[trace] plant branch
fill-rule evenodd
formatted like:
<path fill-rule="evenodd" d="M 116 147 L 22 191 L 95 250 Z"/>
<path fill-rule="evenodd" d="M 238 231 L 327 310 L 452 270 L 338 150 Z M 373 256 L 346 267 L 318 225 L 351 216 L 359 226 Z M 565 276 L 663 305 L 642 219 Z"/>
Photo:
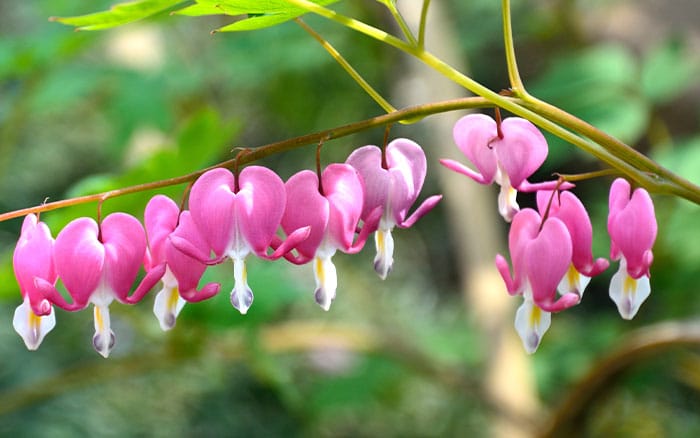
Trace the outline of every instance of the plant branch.
<path fill-rule="evenodd" d="M 388 0 L 383 2 L 390 11 L 395 20 L 399 26 L 402 32 L 406 38 L 408 43 L 416 47 L 418 44 L 414 36 L 400 12 L 396 6 L 395 0 Z"/>
<path fill-rule="evenodd" d="M 548 423 L 543 430 L 540 436 L 547 437 L 569 436 L 576 432 L 581 433 L 580 423 L 584 418 L 592 404 L 610 389 L 616 378 L 625 371 L 649 357 L 665 354 L 669 350 L 676 348 L 696 347 L 700 345 L 700 321 L 658 323 L 639 330 L 630 334 L 620 342 L 619 347 L 593 365 L 592 369 L 569 391 L 557 410 L 552 414 Z"/>
<path fill-rule="evenodd" d="M 255 148 L 238 159 L 238 164 L 244 164 L 255 161 L 274 154 L 311 144 L 316 144 L 321 140 L 331 140 L 346 136 L 376 127 L 394 123 L 410 121 L 415 122 L 429 115 L 463 109 L 490 107 L 491 103 L 481 97 L 469 97 L 465 98 L 449 100 L 410 107 L 372 118 L 318 132 L 280 141 Z M 34 213 L 44 212 L 76 205 L 106 200 L 110 198 L 192 182 L 205 172 L 218 167 L 233 167 L 237 161 L 233 158 L 189 174 L 157 181 L 121 188 L 106 192 L 47 203 L 36 206 L 0 214 L 0 222 Z"/>
<path fill-rule="evenodd" d="M 396 109 L 360 75 L 340 53 L 326 40 L 308 25 L 301 18 L 296 18 L 295 21 L 320 44 L 359 86 L 388 113 L 396 111 Z"/>

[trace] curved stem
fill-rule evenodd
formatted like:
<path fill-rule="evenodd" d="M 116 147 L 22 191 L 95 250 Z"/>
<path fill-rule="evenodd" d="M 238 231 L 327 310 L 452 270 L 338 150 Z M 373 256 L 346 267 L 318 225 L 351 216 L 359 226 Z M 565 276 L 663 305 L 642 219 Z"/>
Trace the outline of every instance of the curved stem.
<path fill-rule="evenodd" d="M 526 93 L 524 86 L 520 77 L 516 61 L 514 46 L 514 42 L 512 30 L 510 0 L 502 0 L 503 27 L 505 52 L 508 72 L 511 89 L 516 96 L 520 96 Z"/>
<path fill-rule="evenodd" d="M 680 347 L 697 347 L 700 343 L 700 322 L 695 321 L 687 322 L 673 322 L 661 323 L 644 328 L 627 336 L 620 344 L 618 348 L 597 362 L 588 373 L 569 391 L 557 410 L 553 413 L 548 423 L 544 428 L 540 436 L 549 437 L 568 436 L 576 432 L 581 433 L 580 423 L 595 400 L 600 399 L 604 392 L 610 389 L 616 377 L 626 370 L 649 357 L 665 353 L 669 350 Z"/>
<path fill-rule="evenodd" d="M 396 109 L 375 90 L 350 64 L 331 44 L 302 20 L 296 17 L 295 21 L 320 44 L 348 74 L 364 91 L 388 113 L 396 111 Z"/>
<path fill-rule="evenodd" d="M 430 0 L 423 0 L 423 3 L 421 11 L 419 27 L 419 31 L 417 45 L 420 50 L 423 50 L 425 46 L 425 31 L 427 20 L 427 15 L 430 4 Z"/>
<path fill-rule="evenodd" d="M 395 20 L 399 26 L 402 32 L 406 38 L 409 44 L 414 46 L 418 45 L 416 40 L 406 22 L 400 12 L 396 6 L 395 0 L 388 0 L 383 2 L 390 11 Z"/>
<path fill-rule="evenodd" d="M 419 120 L 424 117 L 429 115 L 463 109 L 488 107 L 492 105 L 488 100 L 478 97 L 466 97 L 468 98 L 455 99 L 410 107 L 379 116 L 346 125 L 269 144 L 250 150 L 239 158 L 237 163 L 244 164 L 258 160 L 267 156 L 311 144 L 346 136 L 376 127 L 394 123 Z M 219 167 L 231 167 L 236 164 L 237 158 L 233 158 L 203 169 L 181 176 L 122 188 L 105 192 L 62 200 L 0 214 L 0 222 L 34 213 L 38 213 L 86 203 L 96 202 L 110 198 L 191 182 L 207 171 Z"/>

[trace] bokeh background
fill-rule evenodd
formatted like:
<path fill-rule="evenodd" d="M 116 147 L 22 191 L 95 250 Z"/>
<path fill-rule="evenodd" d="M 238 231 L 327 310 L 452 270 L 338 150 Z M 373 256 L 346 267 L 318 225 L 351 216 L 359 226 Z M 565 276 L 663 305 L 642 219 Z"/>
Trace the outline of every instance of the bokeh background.
<path fill-rule="evenodd" d="M 495 252 L 506 252 L 507 227 L 496 214 L 496 191 L 451 174 L 437 163 L 439 157 L 459 158 L 450 136 L 456 113 L 432 116 L 413 125 L 392 127 L 391 137 L 408 136 L 422 143 L 429 158 L 429 173 L 422 197 L 444 192 L 444 202 L 411 229 L 396 231 L 395 271 L 383 282 L 373 273 L 371 243 L 358 255 L 337 254 L 339 294 L 328 314 L 314 304 L 311 267 L 249 259 L 249 281 L 256 299 L 248 315 L 240 316 L 227 300 L 234 276 L 228 263 L 207 270 L 206 280 L 222 282 L 222 294 L 206 302 L 185 306 L 173 331 L 162 333 L 152 313 L 152 294 L 137 306 L 111 305 L 117 345 L 108 361 L 92 351 L 92 312 L 57 313 L 57 326 L 36 352 L 28 352 L 12 328 L 12 313 L 21 300 L 10 264 L 22 220 L 0 223 L 0 435 L 55 437 L 94 436 L 528 436 L 540 434 L 595 436 L 700 436 L 700 357 L 696 346 L 653 347 L 647 354 L 629 353 L 637 343 L 670 333 L 671 345 L 684 334 L 698 339 L 700 256 L 700 208 L 683 201 L 655 195 L 659 229 L 650 297 L 633 321 L 621 321 L 606 291 L 615 266 L 592 281 L 581 304 L 556 316 L 536 355 L 526 357 L 511 325 L 520 299 L 508 297 L 492 265 Z M 235 146 L 253 147 L 382 114 L 380 109 L 297 24 L 289 23 L 257 32 L 209 35 L 229 21 L 219 17 L 190 18 L 162 14 L 145 21 L 102 32 L 79 32 L 46 19 L 103 10 L 110 1 L 44 0 L 4 0 L 0 6 L 0 211 L 7 211 L 55 200 L 181 175 L 232 157 Z M 530 92 L 583 118 L 641 150 L 696 183 L 700 183 L 700 4 L 693 0 L 661 2 L 650 0 L 515 0 L 513 6 L 516 47 L 523 79 Z M 508 86 L 503 54 L 500 3 L 491 0 L 432 2 L 427 47 L 496 91 Z M 305 17 L 396 107 L 467 94 L 396 51 L 316 17 Z M 575 190 L 589 209 L 594 227 L 594 255 L 607 256 L 609 248 L 605 227 L 609 178 L 580 183 Z M 602 169 L 598 161 L 551 137 L 549 160 L 533 180 L 547 179 L 552 172 L 575 173 Z M 267 158 L 264 162 L 284 179 L 315 164 L 313 145 Z M 323 162 L 343 161 L 354 148 L 383 141 L 381 128 L 330 142 L 323 149 Z M 391 17 L 377 1 L 338 2 L 337 10 L 392 30 Z M 96 216 L 95 204 L 41 214 L 55 233 L 77 216 Z M 108 200 L 103 211 L 127 211 L 141 218 L 151 192 Z M 409 23 L 415 23 L 420 1 L 398 1 Z M 159 191 L 181 200 L 184 185 Z M 533 198 L 521 194 L 521 206 L 532 205 Z"/>

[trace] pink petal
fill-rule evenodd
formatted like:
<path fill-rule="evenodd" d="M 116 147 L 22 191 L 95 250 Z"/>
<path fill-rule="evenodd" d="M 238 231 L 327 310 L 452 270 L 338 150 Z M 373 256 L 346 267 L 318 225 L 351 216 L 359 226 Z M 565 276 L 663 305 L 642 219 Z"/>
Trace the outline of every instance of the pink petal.
<path fill-rule="evenodd" d="M 355 169 L 351 165 L 335 163 L 327 166 L 322 175 L 324 194 L 329 203 L 329 212 L 328 233 L 337 248 L 347 252 L 353 245 L 354 236 L 363 208 L 363 198 L 364 190 L 363 183 Z"/>
<path fill-rule="evenodd" d="M 280 224 L 286 206 L 286 193 L 284 183 L 277 174 L 267 168 L 259 166 L 248 166 L 240 173 L 239 180 L 240 190 L 237 196 L 238 217 L 237 218 L 241 233 L 243 237 L 257 255 L 263 255 L 271 243 Z"/>
<path fill-rule="evenodd" d="M 495 140 L 491 144 L 496 153 L 498 161 L 509 178 L 512 186 L 517 188 L 542 165 L 548 153 L 548 146 L 542 133 L 530 122 L 517 116 L 504 119 L 501 126 L 504 138 Z"/>
<path fill-rule="evenodd" d="M 56 270 L 64 285 L 76 304 L 81 308 L 86 306 L 92 293 L 98 287 L 103 271 L 105 259 L 105 251 L 103 245 L 98 239 L 98 225 L 92 218 L 79 218 L 70 222 L 57 236 L 54 249 Z"/>
<path fill-rule="evenodd" d="M 209 245 L 216 255 L 220 257 L 224 255 L 228 248 L 235 243 L 237 225 L 235 215 L 236 194 L 234 194 L 235 183 L 233 174 L 229 170 L 222 168 L 218 168 L 206 172 L 198 178 L 191 188 L 189 199 L 189 205 L 193 220 Z"/>
<path fill-rule="evenodd" d="M 493 178 L 487 179 L 479 173 L 474 171 L 468 167 L 454 160 L 450 159 L 439 159 L 440 164 L 449 169 L 456 172 L 464 175 L 472 179 L 476 182 L 480 184 L 488 185 L 493 182 Z"/>
<path fill-rule="evenodd" d="M 165 248 L 168 236 L 174 231 L 178 223 L 179 208 L 173 200 L 163 195 L 156 195 L 150 200 L 145 209 L 144 218 L 144 223 L 147 235 L 150 255 L 148 266 L 146 266 L 147 271 L 151 267 L 165 262 Z"/>
<path fill-rule="evenodd" d="M 106 280 L 118 300 L 126 302 L 128 294 L 140 269 L 146 249 L 146 241 L 145 232 L 139 221 L 131 215 L 124 213 L 113 213 L 106 217 L 101 224 L 101 239 L 104 245 L 105 255 Z"/>
<path fill-rule="evenodd" d="M 54 265 L 53 256 L 54 241 L 48 228 L 43 222 L 39 222 L 35 214 L 29 214 L 24 220 L 20 237 L 13 255 L 13 268 L 23 297 L 27 299 L 34 314 L 41 316 L 48 315 L 51 311 L 51 304 L 44 295 L 35 285 L 35 279 L 41 279 L 52 284 L 56 283 L 57 276 Z"/>
<path fill-rule="evenodd" d="M 305 261 L 313 258 L 326 233 L 329 215 L 329 202 L 319 191 L 318 177 L 313 171 L 303 170 L 290 177 L 285 186 L 287 195 L 285 212 L 281 222 L 282 227 L 286 234 L 301 227 L 310 226 L 309 236 L 295 247 L 298 253 L 303 256 Z"/>
<path fill-rule="evenodd" d="M 362 177 L 364 182 L 365 191 L 363 209 L 361 217 L 364 221 L 371 212 L 378 207 L 383 207 L 386 203 L 389 191 L 390 181 L 389 170 L 382 168 L 381 159 L 381 150 L 375 146 L 369 145 L 357 149 L 351 153 L 346 162 L 355 168 Z"/>
<path fill-rule="evenodd" d="M 524 265 L 533 295 L 533 301 L 542 309 L 548 311 L 558 311 L 578 303 L 580 297 L 575 293 L 566 294 L 555 301 L 558 285 L 568 270 L 572 255 L 572 248 L 571 239 L 565 224 L 559 219 L 551 217 L 544 222 L 538 237 L 527 244 Z"/>
<path fill-rule="evenodd" d="M 392 192 L 389 196 L 397 223 L 401 222 L 405 219 L 408 210 L 417 198 L 423 186 L 427 171 L 427 166 L 425 154 L 422 148 L 416 143 L 410 140 L 403 138 L 399 138 L 394 140 L 387 145 L 386 152 L 387 163 L 394 181 L 394 188 L 399 181 L 404 187 L 401 191 L 402 195 L 394 197 Z"/>
<path fill-rule="evenodd" d="M 491 184 L 495 177 L 497 170 L 497 160 L 495 151 L 491 144 L 492 141 L 497 138 L 496 122 L 491 118 L 482 114 L 470 114 L 461 118 L 455 125 L 453 129 L 453 134 L 454 140 L 460 150 L 475 165 L 482 176 L 482 180 L 484 184 Z"/>

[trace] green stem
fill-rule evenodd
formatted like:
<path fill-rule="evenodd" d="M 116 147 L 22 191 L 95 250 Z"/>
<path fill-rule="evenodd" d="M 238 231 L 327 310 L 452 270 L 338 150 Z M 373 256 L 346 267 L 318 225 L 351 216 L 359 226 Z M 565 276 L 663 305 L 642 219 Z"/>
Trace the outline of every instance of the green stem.
<path fill-rule="evenodd" d="M 388 0 L 383 2 L 389 10 L 406 38 L 409 44 L 417 47 L 418 44 L 410 29 L 399 11 L 396 6 L 395 0 Z"/>
<path fill-rule="evenodd" d="M 517 65 L 514 47 L 514 42 L 512 30 L 510 0 L 502 0 L 503 27 L 505 52 L 508 72 L 511 89 L 515 96 L 520 96 L 526 93 L 524 86 L 520 77 Z"/>
<path fill-rule="evenodd" d="M 298 17 L 294 20 L 320 44 L 348 74 L 364 91 L 388 113 L 396 111 L 396 109 L 377 92 L 349 63 L 332 45 L 319 34 Z"/>
<path fill-rule="evenodd" d="M 481 108 L 493 106 L 488 100 L 478 97 L 466 97 L 410 107 L 350 124 L 269 144 L 250 150 L 239 158 L 230 159 L 204 169 L 181 176 L 122 188 L 101 193 L 62 200 L 0 214 L 0 222 L 34 213 L 44 212 L 81 204 L 96 202 L 103 202 L 107 199 L 191 182 L 207 171 L 219 167 L 231 168 L 237 164 L 244 164 L 255 161 L 274 154 L 317 143 L 322 140 L 326 141 L 346 136 L 380 126 L 396 123 L 419 120 L 429 115 L 458 110 L 473 108 Z"/>
<path fill-rule="evenodd" d="M 417 45 L 420 50 L 423 50 L 425 46 L 425 31 L 427 20 L 427 15 L 430 4 L 430 0 L 423 0 L 423 3 L 421 11 L 419 29 L 418 41 Z"/>

